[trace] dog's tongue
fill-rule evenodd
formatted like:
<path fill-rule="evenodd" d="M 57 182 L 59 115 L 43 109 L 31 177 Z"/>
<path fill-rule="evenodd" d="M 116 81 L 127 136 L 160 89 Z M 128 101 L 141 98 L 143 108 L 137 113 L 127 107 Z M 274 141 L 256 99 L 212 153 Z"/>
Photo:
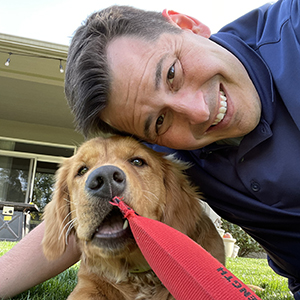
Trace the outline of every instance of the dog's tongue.
<path fill-rule="evenodd" d="M 252 299 L 261 300 L 252 291 L 198 244 L 185 235 L 161 222 L 143 217 L 137 214 L 119 198 L 115 197 L 110 203 L 119 207 L 125 218 L 127 218 L 132 232 L 136 242 L 148 263 L 164 285 L 174 297 L 177 300 L 233 300 Z"/>

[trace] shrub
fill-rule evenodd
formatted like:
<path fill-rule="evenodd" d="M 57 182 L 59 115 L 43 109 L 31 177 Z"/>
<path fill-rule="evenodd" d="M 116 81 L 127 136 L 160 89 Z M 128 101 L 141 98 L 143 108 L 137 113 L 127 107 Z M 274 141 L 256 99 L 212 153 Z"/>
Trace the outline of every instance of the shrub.
<path fill-rule="evenodd" d="M 236 243 L 240 248 L 239 252 L 239 256 L 243 257 L 250 253 L 264 252 L 264 249 L 250 236 L 240 227 L 227 221 L 224 219 L 222 219 L 222 228 L 227 232 L 231 233 L 234 239 L 236 239 Z"/>

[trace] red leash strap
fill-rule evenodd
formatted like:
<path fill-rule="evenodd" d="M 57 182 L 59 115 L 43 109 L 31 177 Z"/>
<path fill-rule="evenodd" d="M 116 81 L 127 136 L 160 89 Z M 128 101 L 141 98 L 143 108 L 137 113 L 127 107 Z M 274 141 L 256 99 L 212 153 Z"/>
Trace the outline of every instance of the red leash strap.
<path fill-rule="evenodd" d="M 112 201 L 111 204 L 119 207 L 125 218 L 127 218 L 132 232 L 136 242 L 148 263 L 161 281 L 173 296 L 177 300 L 259 300 L 260 298 L 249 288 L 199 245 L 185 235 L 161 222 L 140 216 L 119 198 L 115 197 Z"/>

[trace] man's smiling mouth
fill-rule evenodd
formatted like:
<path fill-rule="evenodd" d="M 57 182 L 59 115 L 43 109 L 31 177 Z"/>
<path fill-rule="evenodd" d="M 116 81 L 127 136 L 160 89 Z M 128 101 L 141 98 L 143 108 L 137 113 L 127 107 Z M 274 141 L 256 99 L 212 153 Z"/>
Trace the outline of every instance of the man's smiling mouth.
<path fill-rule="evenodd" d="M 212 124 L 212 126 L 214 126 L 220 123 L 224 118 L 226 114 L 227 110 L 227 98 L 224 92 L 225 91 L 220 90 L 220 105 L 219 109 L 218 114 L 216 117 L 216 118 Z"/>

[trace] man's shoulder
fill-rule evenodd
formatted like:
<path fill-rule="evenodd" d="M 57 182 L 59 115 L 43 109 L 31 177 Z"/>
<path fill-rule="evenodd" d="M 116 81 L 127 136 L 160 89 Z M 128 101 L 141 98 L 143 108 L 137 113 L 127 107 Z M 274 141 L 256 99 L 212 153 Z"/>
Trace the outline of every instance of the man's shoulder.
<path fill-rule="evenodd" d="M 290 29 L 300 34 L 300 24 L 299 20 L 300 16 L 299 12 L 300 0 L 280 0 L 272 4 L 269 3 L 251 11 L 243 16 L 223 27 L 220 31 L 230 33 L 240 38 L 252 48 L 256 50 L 261 46 L 265 44 L 281 41 L 282 27 L 290 21 Z"/>

